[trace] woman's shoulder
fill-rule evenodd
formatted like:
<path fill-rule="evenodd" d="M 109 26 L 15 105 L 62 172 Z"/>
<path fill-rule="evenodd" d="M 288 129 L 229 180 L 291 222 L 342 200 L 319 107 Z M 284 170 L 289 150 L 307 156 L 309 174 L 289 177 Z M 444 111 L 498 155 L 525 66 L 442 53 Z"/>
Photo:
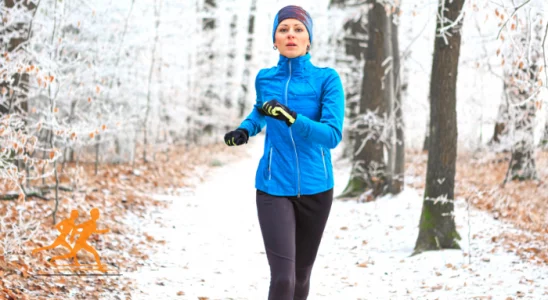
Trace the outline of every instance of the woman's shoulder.
<path fill-rule="evenodd" d="M 313 70 L 329 76 L 333 76 L 334 75 L 339 76 L 337 71 L 334 68 L 326 66 L 317 66 L 313 65 Z"/>
<path fill-rule="evenodd" d="M 260 69 L 258 72 L 256 77 L 259 78 L 268 77 L 268 76 L 273 74 L 277 72 L 276 71 L 277 67 L 275 65 L 274 67 L 264 68 Z"/>
<path fill-rule="evenodd" d="M 339 79 L 340 81 L 340 77 L 338 73 L 334 68 L 326 66 L 313 66 L 309 75 L 310 78 L 314 78 L 315 81 L 320 81 L 323 85 L 323 83 L 331 81 L 335 79 Z"/>

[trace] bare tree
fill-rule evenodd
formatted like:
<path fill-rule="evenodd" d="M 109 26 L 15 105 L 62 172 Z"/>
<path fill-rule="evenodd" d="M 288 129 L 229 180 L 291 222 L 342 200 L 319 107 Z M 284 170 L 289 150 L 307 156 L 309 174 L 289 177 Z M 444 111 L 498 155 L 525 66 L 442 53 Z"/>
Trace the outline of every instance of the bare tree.
<path fill-rule="evenodd" d="M 430 87 L 430 129 L 428 159 L 425 191 L 421 216 L 419 226 L 419 233 L 414 250 L 415 254 L 430 250 L 449 249 L 458 249 L 460 236 L 457 231 L 454 219 L 454 195 L 457 149 L 456 89 L 461 40 L 461 28 L 464 16 L 462 10 L 464 0 L 439 0 L 439 4 Z"/>
<path fill-rule="evenodd" d="M 348 3 L 331 1 L 329 6 L 330 20 L 343 11 L 345 15 L 353 17 L 347 17 L 343 24 L 342 28 L 334 28 L 329 38 L 330 44 L 335 50 L 331 50 L 337 54 L 334 58 L 334 63 L 337 68 L 345 87 L 345 97 L 346 113 L 345 118 L 352 124 L 358 115 L 363 77 L 363 62 L 367 45 L 367 11 L 365 7 L 361 8 L 357 14 L 354 7 L 347 8 Z M 354 150 L 353 145 L 355 138 L 354 130 L 349 126 L 345 126 L 344 129 L 342 145 L 343 149 L 341 158 L 352 158 Z"/>
<path fill-rule="evenodd" d="M 542 62 L 542 39 L 544 32 L 541 12 L 533 13 L 531 7 L 521 9 L 520 5 L 513 10 L 517 20 L 507 29 L 509 37 L 513 42 L 513 50 L 502 54 L 509 59 L 509 64 L 505 71 L 505 92 L 508 98 L 508 132 L 511 144 L 512 154 L 505 182 L 509 180 L 529 180 L 537 178 L 534 154 L 535 149 L 534 132 L 536 111 L 540 108 L 538 97 L 540 90 L 538 83 Z M 524 54 L 516 55 L 515 51 Z"/>
<path fill-rule="evenodd" d="M 353 165 L 350 181 L 340 197 L 354 197 L 367 192 L 369 200 L 381 194 L 399 190 L 397 188 L 392 190 L 393 178 L 396 162 L 396 137 L 395 133 L 396 123 L 395 119 L 396 107 L 396 78 L 394 65 L 395 61 L 394 55 L 399 55 L 399 49 L 395 49 L 392 41 L 398 37 L 393 37 L 391 32 L 394 27 L 391 14 L 387 14 L 385 4 L 372 0 L 367 2 L 368 7 L 368 39 L 359 108 L 359 114 L 355 119 L 354 126 L 355 134 Z M 398 68 L 400 63 L 398 58 Z"/>

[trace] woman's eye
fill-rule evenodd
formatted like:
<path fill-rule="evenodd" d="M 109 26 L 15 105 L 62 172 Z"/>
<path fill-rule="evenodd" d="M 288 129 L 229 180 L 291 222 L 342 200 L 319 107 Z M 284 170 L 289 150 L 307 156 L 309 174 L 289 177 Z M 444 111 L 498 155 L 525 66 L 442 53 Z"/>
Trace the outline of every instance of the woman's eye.
<path fill-rule="evenodd" d="M 278 31 L 280 32 L 285 32 L 288 30 L 284 28 L 283 28 Z"/>
<path fill-rule="evenodd" d="M 300 28 L 299 28 L 295 30 L 298 32 L 302 32 L 304 30 Z"/>

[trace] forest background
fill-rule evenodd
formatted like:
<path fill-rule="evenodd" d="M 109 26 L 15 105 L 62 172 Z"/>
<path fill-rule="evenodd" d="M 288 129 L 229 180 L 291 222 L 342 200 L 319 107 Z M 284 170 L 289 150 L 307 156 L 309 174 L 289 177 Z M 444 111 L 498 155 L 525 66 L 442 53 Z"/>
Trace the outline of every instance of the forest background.
<path fill-rule="evenodd" d="M 221 144 L 224 133 L 235 128 L 249 112 L 255 100 L 254 79 L 259 69 L 277 64 L 278 52 L 272 49 L 272 21 L 278 9 L 288 4 L 302 5 L 314 19 L 314 41 L 311 52 L 313 64 L 335 68 L 343 80 L 346 96 L 346 129 L 340 158 L 352 161 L 352 177 L 342 198 L 368 202 L 383 194 L 399 192 L 405 186 L 427 190 L 428 154 L 451 155 L 456 166 L 439 171 L 449 183 L 434 199 L 435 208 L 441 215 L 452 212 L 452 199 L 462 197 L 475 206 L 537 234 L 535 239 L 547 246 L 548 220 L 546 175 L 548 132 L 546 49 L 547 11 L 543 0 L 455 1 L 360 1 L 342 0 L 304 1 L 208 0 L 186 1 L 159 0 L 149 1 L 11 0 L 0 2 L 0 242 L 0 290 L 16 299 L 34 289 L 63 289 L 55 282 L 42 285 L 24 281 L 36 271 L 49 268 L 45 257 L 29 258 L 33 247 L 46 244 L 52 238 L 44 233 L 75 209 L 84 212 L 99 206 L 115 236 L 102 244 L 104 255 L 110 255 L 112 265 L 132 264 L 130 268 L 138 268 L 139 260 L 146 259 L 149 246 L 158 243 L 153 237 L 137 238 L 125 222 L 128 213 L 143 216 L 150 207 L 164 205 L 146 196 L 158 190 L 177 192 L 201 176 L 198 165 L 216 166 L 225 163 L 211 158 L 218 152 L 238 153 Z M 453 42 L 459 36 L 456 64 L 458 76 L 446 69 L 432 76 L 436 66 L 435 41 Z M 455 98 L 453 114 L 432 115 L 431 104 L 436 79 L 443 83 L 456 79 L 454 88 L 444 90 Z M 431 140 L 431 128 L 451 124 L 454 117 L 454 144 Z M 513 249 L 529 259 L 548 264 L 548 253 L 541 248 Z M 130 249 L 131 255 L 121 255 L 117 249 Z M 105 280 L 104 286 L 118 286 L 113 280 Z M 371 39 L 371 32 L 380 33 L 381 39 Z M 436 225 L 447 228 L 445 218 Z"/>

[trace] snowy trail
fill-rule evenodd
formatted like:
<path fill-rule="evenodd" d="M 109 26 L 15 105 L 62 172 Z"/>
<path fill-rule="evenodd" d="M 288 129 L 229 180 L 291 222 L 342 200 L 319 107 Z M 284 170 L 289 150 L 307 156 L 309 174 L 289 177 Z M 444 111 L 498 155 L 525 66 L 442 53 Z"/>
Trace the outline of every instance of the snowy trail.
<path fill-rule="evenodd" d="M 466 209 L 465 201 L 456 202 L 457 226 L 462 238 L 461 245 L 463 250 L 440 251 L 410 257 L 418 232 L 417 226 L 423 201 L 415 190 L 408 189 L 396 197 L 386 197 L 370 203 L 363 203 L 335 201 L 314 268 L 309 299 L 540 299 L 548 299 L 548 268 L 526 263 L 490 240 L 502 231 L 519 232 L 510 226 L 494 220 L 484 212 Z M 143 224 L 142 232 L 167 241 L 139 272 L 125 275 L 137 278 L 139 289 L 132 294 L 133 299 L 240 299 L 267 299 L 269 272 L 257 219 L 253 186 L 256 166 L 261 154 L 262 140 L 259 138 L 241 149 L 249 154 L 248 158 L 227 164 L 213 170 L 205 181 L 194 190 L 178 197 L 156 196 L 172 203 L 169 210 L 155 212 L 155 218 Z M 335 195 L 341 192 L 348 177 L 348 166 L 337 167 Z M 471 262 L 462 254 L 472 252 Z M 468 234 L 473 238 L 468 249 Z M 172 226 L 161 227 L 155 221 Z M 468 221 L 472 227 L 469 233 Z"/>

